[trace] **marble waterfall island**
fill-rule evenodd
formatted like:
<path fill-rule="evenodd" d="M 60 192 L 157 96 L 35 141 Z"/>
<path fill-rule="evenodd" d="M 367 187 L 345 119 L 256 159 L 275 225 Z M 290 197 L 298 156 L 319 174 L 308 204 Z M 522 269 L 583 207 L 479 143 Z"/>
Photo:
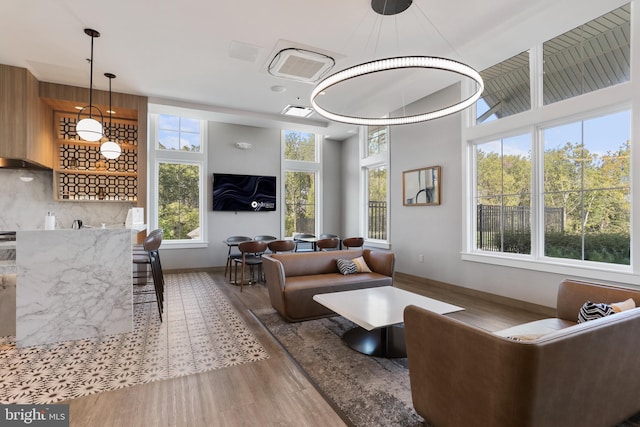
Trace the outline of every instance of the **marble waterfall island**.
<path fill-rule="evenodd" d="M 74 230 L 18 231 L 16 245 L 16 347 L 22 347 L 129 332 L 133 330 L 133 319 L 131 241 L 131 229 L 75 229 Z"/>

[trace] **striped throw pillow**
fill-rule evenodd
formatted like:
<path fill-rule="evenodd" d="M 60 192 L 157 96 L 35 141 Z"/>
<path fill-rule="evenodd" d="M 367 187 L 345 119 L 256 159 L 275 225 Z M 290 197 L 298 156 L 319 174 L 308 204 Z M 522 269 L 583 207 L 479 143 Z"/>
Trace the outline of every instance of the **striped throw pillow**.
<path fill-rule="evenodd" d="M 337 259 L 336 261 L 338 269 L 339 270 L 341 274 L 345 275 L 358 273 L 358 268 L 356 264 L 351 260 L 345 259 Z"/>
<path fill-rule="evenodd" d="M 614 309 L 608 304 L 604 303 L 595 303 L 588 301 L 580 308 L 578 315 L 578 323 L 582 323 L 588 321 L 593 320 L 611 315 L 615 313 Z"/>

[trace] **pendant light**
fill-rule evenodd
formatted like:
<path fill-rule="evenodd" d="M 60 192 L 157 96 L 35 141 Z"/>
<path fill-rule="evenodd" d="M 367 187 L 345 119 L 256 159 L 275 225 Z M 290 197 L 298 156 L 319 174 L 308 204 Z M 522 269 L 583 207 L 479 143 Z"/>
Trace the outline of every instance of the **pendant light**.
<path fill-rule="evenodd" d="M 121 149 L 120 145 L 115 142 L 112 133 L 112 79 L 116 77 L 113 73 L 106 73 L 104 74 L 109 80 L 109 113 L 108 140 L 101 145 L 100 151 L 103 156 L 108 159 L 117 159 L 121 153 Z"/>
<path fill-rule="evenodd" d="M 331 120 L 350 124 L 372 126 L 386 126 L 418 123 L 446 116 L 463 110 L 473 105 L 480 97 L 484 89 L 484 83 L 479 73 L 471 67 L 463 63 L 450 59 L 432 56 L 412 55 L 379 59 L 349 67 L 327 77 L 318 83 L 312 91 L 310 101 L 312 106 L 317 113 Z M 342 83 L 372 74 L 403 69 L 417 69 L 438 70 L 466 77 L 475 83 L 475 90 L 472 95 L 458 102 L 435 110 L 412 115 L 402 115 L 394 117 L 367 117 L 354 113 L 331 111 L 330 108 L 321 106 L 319 101 L 329 88 L 339 92 L 339 87 Z M 403 12 L 412 5 L 413 0 L 371 0 L 371 7 L 375 13 L 383 16 L 392 16 Z"/>
<path fill-rule="evenodd" d="M 81 109 L 78 114 L 78 121 L 76 127 L 76 133 L 81 139 L 89 141 L 99 141 L 103 136 L 103 131 L 102 126 L 103 116 L 100 109 L 92 105 L 93 77 L 93 46 L 94 38 L 100 37 L 100 33 L 98 31 L 91 29 L 85 29 L 84 32 L 91 37 L 91 56 L 89 61 L 90 65 L 90 77 L 89 100 L 89 106 L 86 106 Z M 95 108 L 100 114 L 101 119 L 99 122 L 93 118 L 93 111 Z M 80 119 L 82 112 L 88 108 L 89 117 Z"/>

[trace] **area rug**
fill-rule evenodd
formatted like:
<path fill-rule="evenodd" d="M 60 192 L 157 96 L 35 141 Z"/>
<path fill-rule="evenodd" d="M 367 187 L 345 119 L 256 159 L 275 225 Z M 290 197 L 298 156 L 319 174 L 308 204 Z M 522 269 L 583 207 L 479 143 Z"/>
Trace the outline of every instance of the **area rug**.
<path fill-rule="evenodd" d="M 254 310 L 254 314 L 299 364 L 327 399 L 348 424 L 355 426 L 426 426 L 421 417 L 415 413 L 412 405 L 406 358 L 397 359 L 375 358 L 358 353 L 345 345 L 340 337 L 346 331 L 354 327 L 353 323 L 339 316 L 297 323 L 286 323 L 273 309 Z"/>
<path fill-rule="evenodd" d="M 19 349 L 15 348 L 15 336 L 0 337 L 0 403 L 48 404 L 115 389 L 258 361 L 270 357 L 209 275 L 205 272 L 165 274 L 165 304 L 164 321 L 160 323 L 156 303 L 134 305 L 134 332 L 128 333 Z"/>

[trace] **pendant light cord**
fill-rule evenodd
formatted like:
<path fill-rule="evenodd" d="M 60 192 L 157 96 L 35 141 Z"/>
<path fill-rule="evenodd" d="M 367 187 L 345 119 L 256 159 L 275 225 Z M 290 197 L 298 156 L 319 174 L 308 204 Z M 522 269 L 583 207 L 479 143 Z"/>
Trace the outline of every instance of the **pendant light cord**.
<path fill-rule="evenodd" d="M 91 57 L 89 61 L 90 63 L 90 93 L 89 114 L 89 118 L 92 118 L 92 101 L 93 73 L 93 63 L 94 37 L 95 36 L 91 35 Z"/>

